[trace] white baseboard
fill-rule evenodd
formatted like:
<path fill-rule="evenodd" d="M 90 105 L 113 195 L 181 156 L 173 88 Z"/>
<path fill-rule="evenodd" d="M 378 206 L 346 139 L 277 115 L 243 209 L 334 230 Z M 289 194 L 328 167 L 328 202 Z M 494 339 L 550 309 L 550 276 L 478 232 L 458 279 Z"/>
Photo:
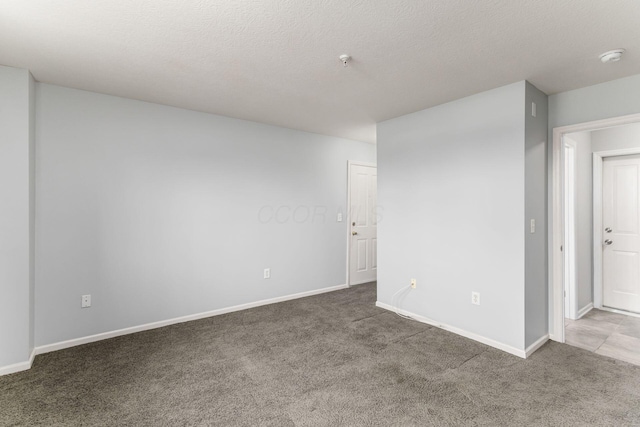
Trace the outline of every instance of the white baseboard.
<path fill-rule="evenodd" d="M 410 317 L 417 321 L 437 327 L 490 346 L 525 359 L 527 356 L 525 350 L 521 350 L 511 346 L 471 332 L 433 320 L 398 308 L 397 312 Z M 375 306 L 392 311 L 396 311 L 395 307 L 388 304 L 377 301 Z"/>
<path fill-rule="evenodd" d="M 293 294 L 239 305 L 210 311 L 141 325 L 93 335 L 50 344 L 39 346 L 35 348 L 35 354 L 42 354 L 115 337 L 134 333 L 158 328 L 175 324 L 201 319 L 261 306 L 272 304 L 305 297 L 340 290 L 349 287 L 345 284 L 325 288 Z"/>
<path fill-rule="evenodd" d="M 576 320 L 581 318 L 594 308 L 594 304 L 592 303 L 590 303 L 578 311 L 577 315 L 577 319 L 574 320 Z"/>
<path fill-rule="evenodd" d="M 525 350 L 525 358 L 527 358 L 532 355 L 532 354 L 546 343 L 550 338 L 548 334 L 541 337 L 531 345 Z"/>
<path fill-rule="evenodd" d="M 1 367 L 0 368 L 0 376 L 6 375 L 23 371 L 30 369 L 33 363 L 36 354 L 33 348 L 30 354 L 29 360 Z"/>

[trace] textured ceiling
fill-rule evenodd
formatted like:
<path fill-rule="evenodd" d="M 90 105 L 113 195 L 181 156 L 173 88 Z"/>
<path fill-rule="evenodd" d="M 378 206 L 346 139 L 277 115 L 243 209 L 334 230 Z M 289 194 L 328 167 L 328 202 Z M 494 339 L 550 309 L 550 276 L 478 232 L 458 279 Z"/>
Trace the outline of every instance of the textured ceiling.
<path fill-rule="evenodd" d="M 366 141 L 375 142 L 375 123 L 496 87 L 526 79 L 548 94 L 587 86 L 640 72 L 640 0 L 261 0 L 1 0 L 0 5 L 0 64 L 30 69 L 38 81 L 235 117 L 313 132 Z M 604 65 L 598 61 L 599 53 L 619 47 L 628 49 L 622 62 Z M 348 68 L 343 68 L 337 57 L 346 52 L 354 58 Z"/>

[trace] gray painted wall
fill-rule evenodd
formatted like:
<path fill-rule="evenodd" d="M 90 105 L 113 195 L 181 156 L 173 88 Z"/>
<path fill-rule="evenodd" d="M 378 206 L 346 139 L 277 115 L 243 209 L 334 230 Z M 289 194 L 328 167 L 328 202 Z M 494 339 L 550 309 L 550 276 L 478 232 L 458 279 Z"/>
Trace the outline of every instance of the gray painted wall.
<path fill-rule="evenodd" d="M 524 349 L 525 247 L 523 228 L 525 221 L 525 81 L 387 121 L 378 124 L 378 202 L 384 214 L 378 226 L 378 301 L 393 305 L 392 294 L 409 284 L 411 278 L 417 278 L 417 287 L 397 302 L 402 309 L 485 337 L 520 350 Z M 481 292 L 481 306 L 471 305 L 471 291 Z"/>
<path fill-rule="evenodd" d="M 640 96 L 636 96 L 640 91 L 640 74 L 588 87 L 549 96 L 549 140 L 551 145 L 552 137 L 553 128 L 604 119 L 640 113 Z M 548 149 L 548 185 L 547 189 L 548 201 L 548 218 L 552 218 L 551 190 L 552 156 L 552 150 Z M 549 222 L 548 231 L 548 239 L 552 238 L 553 226 Z M 549 313 L 549 323 L 553 324 L 553 312 L 552 309 Z"/>
<path fill-rule="evenodd" d="M 36 346 L 275 297 L 345 284 L 347 222 L 336 223 L 337 211 L 346 212 L 347 160 L 375 161 L 375 149 L 373 145 L 44 84 L 37 84 L 37 155 L 36 330 Z M 80 309 L 80 296 L 91 293 L 93 307 Z M 263 268 L 271 267 L 271 279 L 263 280 Z"/>
<path fill-rule="evenodd" d="M 29 273 L 30 277 L 29 282 L 29 307 L 30 317 L 29 321 L 30 325 L 29 330 L 29 348 L 33 349 L 35 345 L 35 236 L 35 203 L 35 152 L 36 130 L 36 101 L 35 103 L 36 84 L 34 79 L 29 71 L 29 203 L 30 207 L 29 212 L 29 231 L 30 239 L 29 243 L 30 253 Z"/>
<path fill-rule="evenodd" d="M 593 253 L 592 249 L 593 229 L 593 181 L 591 132 L 581 132 L 565 135 L 576 143 L 576 179 L 575 183 L 576 197 L 576 217 L 575 221 L 576 229 L 576 273 L 577 295 L 577 307 L 578 311 L 593 302 L 593 269 L 592 265 Z"/>
<path fill-rule="evenodd" d="M 549 97 L 549 128 L 550 132 L 556 127 L 570 125 L 609 118 L 617 117 L 631 114 L 640 113 L 640 96 L 636 96 L 640 91 L 640 74 L 633 76 L 567 92 L 556 94 Z"/>
<path fill-rule="evenodd" d="M 542 337 L 548 334 L 548 309 L 546 211 L 546 160 L 548 121 L 548 100 L 546 95 L 527 81 L 524 110 L 525 120 L 525 221 L 524 228 L 525 250 L 525 349 Z M 533 218 L 536 222 L 535 233 L 531 233 L 530 222 Z M 536 118 L 532 114 L 532 103 L 536 103 Z"/>
<path fill-rule="evenodd" d="M 32 347 L 32 299 L 33 279 L 32 271 L 33 205 L 32 191 L 33 185 L 33 153 L 30 134 L 34 125 L 31 114 L 30 97 L 32 78 L 27 70 L 18 69 L 0 66 L 0 159 L 0 198 L 2 205 L 0 216 L 0 368 L 29 360 Z"/>
<path fill-rule="evenodd" d="M 594 152 L 612 150 L 640 147 L 640 123 L 632 124 L 605 129 L 592 132 L 592 143 Z"/>

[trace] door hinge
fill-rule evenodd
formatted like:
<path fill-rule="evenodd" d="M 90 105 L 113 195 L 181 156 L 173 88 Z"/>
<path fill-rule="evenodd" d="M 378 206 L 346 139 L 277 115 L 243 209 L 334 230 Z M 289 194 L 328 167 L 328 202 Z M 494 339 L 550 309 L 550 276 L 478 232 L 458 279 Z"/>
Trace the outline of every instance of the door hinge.
<path fill-rule="evenodd" d="M 562 252 L 563 251 L 563 247 L 561 244 L 560 251 Z"/>

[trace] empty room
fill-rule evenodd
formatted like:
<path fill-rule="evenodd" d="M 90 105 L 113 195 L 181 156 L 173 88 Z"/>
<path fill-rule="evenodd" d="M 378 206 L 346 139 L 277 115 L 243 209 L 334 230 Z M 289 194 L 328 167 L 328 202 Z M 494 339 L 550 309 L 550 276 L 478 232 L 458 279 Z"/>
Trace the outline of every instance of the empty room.
<path fill-rule="evenodd" d="M 385 426 L 640 425 L 640 3 L 634 0 L 491 0 L 157 1 L 3 0 L 0 5 L 0 425 L 5 426 Z"/>

